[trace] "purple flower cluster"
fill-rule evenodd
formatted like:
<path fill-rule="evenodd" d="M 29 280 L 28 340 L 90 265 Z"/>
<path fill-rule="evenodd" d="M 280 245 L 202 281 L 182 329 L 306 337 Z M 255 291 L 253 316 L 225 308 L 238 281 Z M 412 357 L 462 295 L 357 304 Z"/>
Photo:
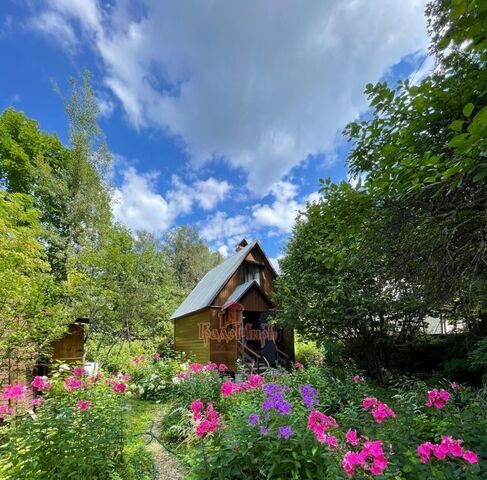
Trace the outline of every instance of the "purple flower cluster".
<path fill-rule="evenodd" d="M 254 413 L 253 413 L 248 416 L 248 422 L 250 426 L 255 426 L 259 424 L 260 422 L 260 417 L 258 414 Z"/>
<path fill-rule="evenodd" d="M 280 426 L 279 429 L 278 437 L 281 438 L 287 439 L 291 437 L 293 433 L 292 428 L 289 426 Z"/>
<path fill-rule="evenodd" d="M 262 409 L 265 411 L 274 410 L 278 413 L 282 415 L 290 415 L 292 406 L 291 403 L 287 402 L 284 397 L 284 392 L 289 389 L 287 386 L 283 386 L 275 384 L 266 384 L 263 388 L 263 392 L 266 397 L 262 405 Z"/>
<path fill-rule="evenodd" d="M 315 405 L 319 404 L 319 393 L 312 385 L 304 384 L 300 388 L 300 392 L 303 403 L 309 410 L 312 410 Z"/>

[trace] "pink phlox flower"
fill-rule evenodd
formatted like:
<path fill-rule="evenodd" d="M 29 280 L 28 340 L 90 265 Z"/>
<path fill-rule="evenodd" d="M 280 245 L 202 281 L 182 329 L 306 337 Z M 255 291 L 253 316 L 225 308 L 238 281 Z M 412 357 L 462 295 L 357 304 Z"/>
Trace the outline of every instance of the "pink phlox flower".
<path fill-rule="evenodd" d="M 459 387 L 460 389 L 460 384 L 459 384 L 456 382 L 451 382 L 450 385 L 450 387 L 454 390 L 458 389 Z"/>
<path fill-rule="evenodd" d="M 32 406 L 38 406 L 42 405 L 45 401 L 46 400 L 45 397 L 37 397 L 32 399 Z"/>
<path fill-rule="evenodd" d="M 79 410 L 84 412 L 85 411 L 89 409 L 93 408 L 93 404 L 91 401 L 87 400 L 79 400 L 78 402 L 77 400 L 76 406 Z"/>
<path fill-rule="evenodd" d="M 213 362 L 208 362 L 208 363 L 204 368 L 204 370 L 209 371 L 213 371 L 218 369 L 218 364 L 217 364 Z"/>
<path fill-rule="evenodd" d="M 308 429 L 314 433 L 316 438 L 318 442 L 323 443 L 328 443 L 328 437 L 330 436 L 325 433 L 331 428 L 335 428 L 339 426 L 336 421 L 333 417 L 325 415 L 321 412 L 315 410 L 310 413 L 308 419 Z"/>
<path fill-rule="evenodd" d="M 456 458 L 462 458 L 470 463 L 476 463 L 477 459 L 476 453 L 468 450 L 463 450 L 461 445 L 463 442 L 459 439 L 454 439 L 450 436 L 443 436 L 440 444 L 435 444 L 428 442 L 421 444 L 417 447 L 417 453 L 420 457 L 421 463 L 427 463 L 433 455 L 438 460 L 443 460 L 450 456 Z"/>
<path fill-rule="evenodd" d="M 218 369 L 220 372 L 224 372 L 228 370 L 228 369 L 227 365 L 226 365 L 222 363 L 223 364 L 219 364 Z"/>
<path fill-rule="evenodd" d="M 84 383 L 81 379 L 73 377 L 67 377 L 65 380 L 64 384 L 64 388 L 69 391 L 80 389 L 84 387 Z"/>
<path fill-rule="evenodd" d="M 476 453 L 472 451 L 468 450 L 467 450 L 463 452 L 463 459 L 467 461 L 468 463 L 473 464 L 477 463 L 478 461 L 478 457 Z"/>
<path fill-rule="evenodd" d="M 348 430 L 345 435 L 346 439 L 346 441 L 350 444 L 354 446 L 358 445 L 359 441 L 358 434 L 358 432 L 354 430 Z"/>
<path fill-rule="evenodd" d="M 425 406 L 431 407 L 435 406 L 434 407 L 438 409 L 442 409 L 446 405 L 449 400 L 451 396 L 446 390 L 442 389 L 438 390 L 439 389 L 433 389 L 427 392 L 428 398 Z"/>
<path fill-rule="evenodd" d="M 378 440 L 366 442 L 360 452 L 354 452 L 350 451 L 345 454 L 342 461 L 342 467 L 347 475 L 350 477 L 354 475 L 359 467 L 366 472 L 370 472 L 374 476 L 381 475 L 386 469 L 388 465 L 388 461 L 383 452 L 383 442 Z"/>
<path fill-rule="evenodd" d="M 204 405 L 201 401 L 202 405 L 196 403 L 195 406 L 198 410 L 197 418 L 195 418 L 196 424 L 196 435 L 200 438 L 219 429 L 224 427 L 220 423 L 220 417 L 219 413 L 215 410 L 212 403 L 208 403 L 206 409 L 204 409 Z M 198 402 L 200 401 L 198 400 L 195 401 Z"/>
<path fill-rule="evenodd" d="M 205 367 L 203 364 L 197 363 L 193 363 L 189 365 L 190 371 L 194 373 L 201 371 L 203 371 Z"/>
<path fill-rule="evenodd" d="M 35 376 L 32 382 L 31 381 L 31 386 L 35 387 L 37 390 L 41 391 L 50 389 L 53 386 L 50 384 L 46 376 Z"/>
<path fill-rule="evenodd" d="M 84 367 L 74 367 L 73 372 L 74 377 L 79 378 L 86 376 L 86 371 Z"/>
<path fill-rule="evenodd" d="M 363 379 L 362 378 L 360 375 L 354 375 L 352 378 L 353 382 L 357 384 L 362 382 Z"/>
<path fill-rule="evenodd" d="M 203 409 L 204 405 L 204 404 L 201 400 L 197 399 L 191 403 L 191 407 L 190 407 L 193 414 L 193 419 L 198 421 L 201 417 L 201 413 Z"/>
<path fill-rule="evenodd" d="M 126 383 L 120 382 L 119 383 L 115 383 L 113 386 L 113 391 L 118 394 L 119 393 L 123 393 L 126 391 L 127 387 Z"/>
<path fill-rule="evenodd" d="M 12 400 L 23 399 L 26 393 L 27 393 L 27 389 L 26 385 L 22 384 L 10 384 L 5 386 L 1 397 L 5 400 Z"/>
<path fill-rule="evenodd" d="M 13 416 L 15 412 L 15 409 L 12 407 L 11 406 L 2 404 L 1 406 L 0 404 L 0 419 L 2 419 L 2 420 L 7 416 Z"/>
<path fill-rule="evenodd" d="M 382 423 L 387 417 L 391 416 L 395 417 L 395 412 L 386 404 L 380 401 L 374 397 L 366 397 L 362 402 L 362 406 L 365 410 L 370 411 L 374 419 L 378 423 Z"/>
<path fill-rule="evenodd" d="M 325 442 L 326 443 L 328 447 L 337 447 L 338 445 L 338 440 L 336 436 L 332 435 L 326 435 Z"/>
<path fill-rule="evenodd" d="M 151 358 L 155 361 L 159 361 L 161 358 L 160 354 L 157 352 L 156 352 L 152 354 Z"/>
<path fill-rule="evenodd" d="M 294 366 L 295 369 L 300 369 L 304 368 L 304 365 L 303 364 L 299 362 L 295 362 L 293 366 Z"/>
<path fill-rule="evenodd" d="M 250 383 L 251 388 L 258 388 L 264 383 L 264 379 L 261 375 L 255 374 L 250 374 L 248 380 L 249 385 Z"/>
<path fill-rule="evenodd" d="M 368 410 L 372 407 L 377 405 L 380 402 L 374 397 L 367 397 L 362 401 L 362 405 L 363 409 Z"/>

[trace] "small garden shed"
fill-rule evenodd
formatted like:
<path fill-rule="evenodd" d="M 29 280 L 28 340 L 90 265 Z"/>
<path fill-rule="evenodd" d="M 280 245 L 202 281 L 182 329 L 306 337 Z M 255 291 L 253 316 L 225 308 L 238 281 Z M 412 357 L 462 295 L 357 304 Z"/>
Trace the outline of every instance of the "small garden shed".
<path fill-rule="evenodd" d="M 226 364 L 231 371 L 236 371 L 238 360 L 258 370 L 262 367 L 279 365 L 287 366 L 294 361 L 294 339 L 292 331 L 278 328 L 270 322 L 277 306 L 271 300 L 275 281 L 277 274 L 258 241 L 249 243 L 243 240 L 238 246 L 235 254 L 207 273 L 190 293 L 171 317 L 174 322 L 175 349 L 193 356 L 195 361 L 205 363 L 209 361 Z"/>

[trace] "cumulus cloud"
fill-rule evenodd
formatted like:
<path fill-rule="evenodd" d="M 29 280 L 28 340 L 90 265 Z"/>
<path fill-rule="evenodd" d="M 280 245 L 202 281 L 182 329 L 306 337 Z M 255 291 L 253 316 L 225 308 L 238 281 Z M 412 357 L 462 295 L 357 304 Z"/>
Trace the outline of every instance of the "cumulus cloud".
<path fill-rule="evenodd" d="M 138 173 L 133 166 L 123 169 L 121 186 L 114 191 L 112 206 L 114 217 L 133 231 L 146 230 L 156 233 L 164 232 L 172 226 L 179 216 L 190 213 L 195 203 L 207 210 L 212 208 L 223 199 L 230 186 L 226 181 L 221 182 L 211 177 L 204 181 L 197 181 L 191 186 L 184 183 L 176 175 L 172 179 L 172 188 L 164 196 L 157 192 L 155 183 L 158 177 L 158 173 Z"/>
<path fill-rule="evenodd" d="M 297 186 L 288 181 L 282 181 L 275 184 L 270 188 L 274 199 L 270 204 L 257 204 L 253 206 L 253 217 L 257 225 L 272 228 L 282 233 L 290 233 L 294 224 L 298 212 L 304 209 L 306 203 L 317 201 L 319 197 L 319 193 L 313 193 L 307 197 L 298 201 L 297 196 Z"/>
<path fill-rule="evenodd" d="M 124 0 L 115 0 L 108 8 L 95 0 L 45 0 L 45 10 L 78 26 L 97 53 L 104 67 L 105 83 L 121 103 L 128 119 L 137 128 L 158 127 L 181 138 L 195 167 L 219 157 L 248 173 L 248 187 L 263 195 L 294 167 L 310 155 L 322 153 L 332 149 L 336 133 L 367 108 L 367 102 L 362 93 L 365 83 L 377 81 L 393 65 L 406 55 L 425 48 L 427 44 L 424 11 L 426 0 L 353 0 L 311 0 L 304 3 L 291 0 L 250 0 L 239 2 L 217 1 L 188 1 L 180 2 L 139 0 L 140 9 L 135 13 Z M 56 24 L 59 34 L 62 27 Z"/>

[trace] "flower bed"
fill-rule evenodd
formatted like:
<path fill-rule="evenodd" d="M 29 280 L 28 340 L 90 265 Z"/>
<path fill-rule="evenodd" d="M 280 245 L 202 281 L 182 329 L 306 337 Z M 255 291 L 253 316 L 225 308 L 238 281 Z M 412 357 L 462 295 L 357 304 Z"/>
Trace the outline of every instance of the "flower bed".
<path fill-rule="evenodd" d="M 0 478 L 7 480 L 25 478 L 40 479 L 71 479 L 148 478 L 152 467 L 149 458 L 140 450 L 131 446 L 132 440 L 128 434 L 125 401 L 126 382 L 128 378 L 123 376 L 106 378 L 102 375 L 87 376 L 83 368 L 78 367 L 56 374 L 53 378 L 35 377 L 31 385 L 5 385 L 1 394 L 4 403 L 0 410 Z"/>
<path fill-rule="evenodd" d="M 422 382 L 404 379 L 386 389 L 377 387 L 357 375 L 347 373 L 336 379 L 327 370 L 313 367 L 296 369 L 292 372 L 269 372 L 265 376 L 251 375 L 238 381 L 225 376 L 213 366 L 192 365 L 176 376 L 172 397 L 176 414 L 166 419 L 166 429 L 179 431 L 177 438 L 186 448 L 188 462 L 191 466 L 190 479 L 337 479 L 360 478 L 429 479 L 482 479 L 487 467 L 487 423 L 485 412 L 487 403 L 485 393 L 454 384 L 431 390 Z"/>

